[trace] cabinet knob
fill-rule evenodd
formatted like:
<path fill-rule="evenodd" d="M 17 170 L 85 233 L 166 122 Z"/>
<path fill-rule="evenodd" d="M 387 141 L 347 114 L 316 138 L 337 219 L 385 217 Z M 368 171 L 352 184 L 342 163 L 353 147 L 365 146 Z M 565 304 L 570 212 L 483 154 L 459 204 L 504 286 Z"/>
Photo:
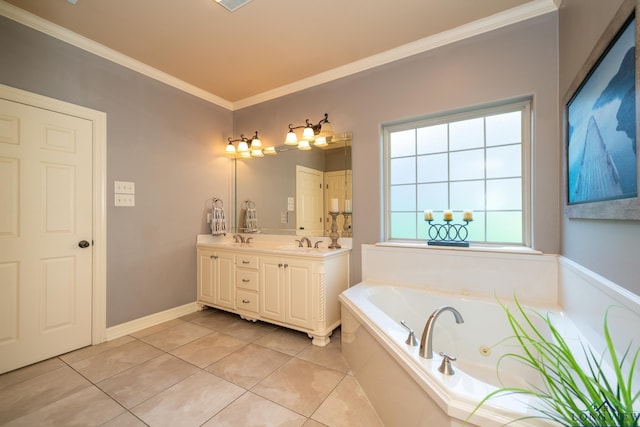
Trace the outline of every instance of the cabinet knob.
<path fill-rule="evenodd" d="M 210 258 L 213 259 L 218 259 L 218 256 L 216 255 L 211 255 Z"/>
<path fill-rule="evenodd" d="M 243 278 L 242 281 L 242 282 L 246 283 L 250 282 L 250 279 Z"/>
<path fill-rule="evenodd" d="M 288 268 L 288 264 L 285 263 L 284 266 L 286 268 Z"/>
<path fill-rule="evenodd" d="M 243 299 L 242 302 L 242 303 L 246 304 L 250 303 L 250 300 Z"/>
<path fill-rule="evenodd" d="M 250 262 L 251 261 L 243 260 L 242 259 L 242 263 L 245 264 L 249 264 Z"/>
<path fill-rule="evenodd" d="M 279 262 L 278 267 L 283 267 L 283 265 L 284 264 L 280 263 Z"/>

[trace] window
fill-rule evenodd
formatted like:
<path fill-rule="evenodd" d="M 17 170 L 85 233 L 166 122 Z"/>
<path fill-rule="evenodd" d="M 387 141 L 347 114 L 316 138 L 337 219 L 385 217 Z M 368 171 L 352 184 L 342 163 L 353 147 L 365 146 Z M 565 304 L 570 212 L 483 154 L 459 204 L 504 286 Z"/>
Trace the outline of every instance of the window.
<path fill-rule="evenodd" d="M 442 222 L 443 210 L 453 210 L 454 222 L 462 222 L 463 210 L 473 210 L 473 220 L 468 227 L 468 241 L 479 243 L 529 245 L 530 227 L 529 213 L 530 115 L 530 100 L 525 100 L 452 114 L 383 126 L 384 150 L 384 202 L 385 240 L 410 240 L 427 241 L 428 225 L 424 220 L 424 210 L 433 210 L 434 222 Z"/>

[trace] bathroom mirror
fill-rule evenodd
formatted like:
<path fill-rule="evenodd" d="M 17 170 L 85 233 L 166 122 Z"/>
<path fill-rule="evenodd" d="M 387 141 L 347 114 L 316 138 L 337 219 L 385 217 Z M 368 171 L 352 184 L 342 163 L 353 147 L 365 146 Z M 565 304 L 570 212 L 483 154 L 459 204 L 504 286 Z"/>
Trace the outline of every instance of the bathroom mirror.
<path fill-rule="evenodd" d="M 263 233 L 308 236 L 321 236 L 330 234 L 331 218 L 328 214 L 332 199 L 337 199 L 340 213 L 345 210 L 345 201 L 352 201 L 351 168 L 351 154 L 352 134 L 348 132 L 334 135 L 330 144 L 324 148 L 314 147 L 310 150 L 300 150 L 295 147 L 283 145 L 276 148 L 277 155 L 251 159 L 235 159 L 235 214 L 230 220 L 231 232 L 250 233 L 259 232 Z M 351 232 L 352 218 L 347 222 L 347 232 L 343 234 L 344 216 L 340 214 L 337 219 L 339 233 L 345 237 Z"/>

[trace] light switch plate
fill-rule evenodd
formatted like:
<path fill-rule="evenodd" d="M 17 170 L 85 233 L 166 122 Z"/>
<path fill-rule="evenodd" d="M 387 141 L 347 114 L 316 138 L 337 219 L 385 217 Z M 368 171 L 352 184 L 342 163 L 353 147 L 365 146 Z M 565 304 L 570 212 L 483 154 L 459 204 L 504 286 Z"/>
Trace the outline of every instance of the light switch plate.
<path fill-rule="evenodd" d="M 115 194 L 114 197 L 114 205 L 118 207 L 134 207 L 135 205 L 135 195 L 129 194 Z"/>
<path fill-rule="evenodd" d="M 135 194 L 135 182 L 114 181 L 114 193 L 119 194 Z"/>

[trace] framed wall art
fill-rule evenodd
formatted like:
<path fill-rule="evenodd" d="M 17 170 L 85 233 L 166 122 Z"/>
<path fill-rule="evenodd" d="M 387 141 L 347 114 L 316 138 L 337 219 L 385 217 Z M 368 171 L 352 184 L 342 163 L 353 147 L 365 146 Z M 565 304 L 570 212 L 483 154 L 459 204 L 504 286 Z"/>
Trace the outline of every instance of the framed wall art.
<path fill-rule="evenodd" d="M 623 4 L 573 82 L 564 100 L 564 173 L 565 215 L 571 218 L 612 219 L 640 219 L 640 200 L 638 196 L 638 159 L 636 145 L 636 137 L 638 133 L 638 99 L 636 85 L 638 69 L 636 56 L 637 26 L 635 15 L 635 1 L 628 1 Z"/>

